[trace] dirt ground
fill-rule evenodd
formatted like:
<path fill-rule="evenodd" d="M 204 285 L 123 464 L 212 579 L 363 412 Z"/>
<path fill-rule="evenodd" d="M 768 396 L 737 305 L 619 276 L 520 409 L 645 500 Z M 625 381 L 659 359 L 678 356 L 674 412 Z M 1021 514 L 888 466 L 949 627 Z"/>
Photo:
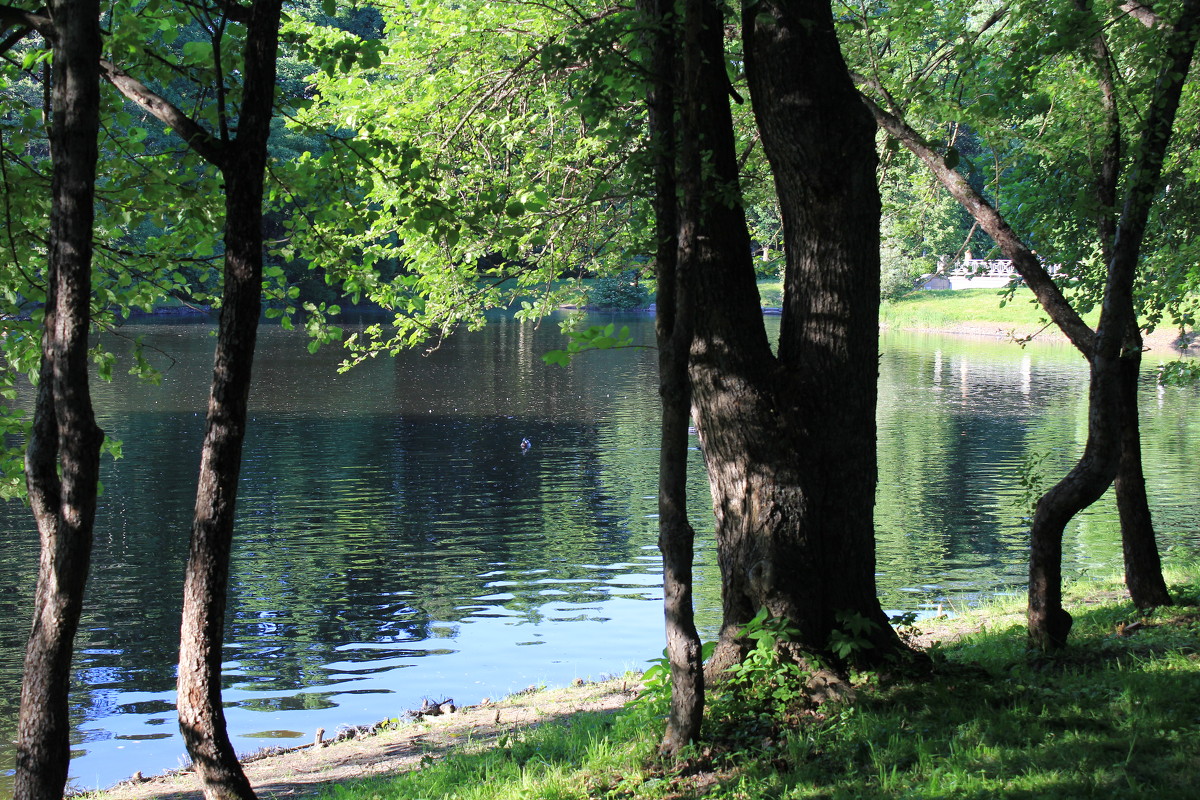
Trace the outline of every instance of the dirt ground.
<path fill-rule="evenodd" d="M 298 800 L 319 795 L 324 783 L 373 776 L 387 776 L 414 768 L 426 760 L 439 757 L 455 746 L 486 747 L 507 732 L 561 718 L 580 711 L 615 711 L 632 699 L 641 688 L 634 680 L 616 679 L 600 683 L 583 683 L 561 689 L 538 691 L 529 690 L 497 702 L 488 702 L 440 716 L 426 715 L 395 728 L 321 745 L 310 744 L 258 758 L 248 756 L 244 770 L 259 797 Z M 119 784 L 97 796 L 108 800 L 201 800 L 203 795 L 194 772 L 178 772 L 156 777 L 135 779 Z M 331 740 L 338 732 L 330 731 L 324 737 Z"/>

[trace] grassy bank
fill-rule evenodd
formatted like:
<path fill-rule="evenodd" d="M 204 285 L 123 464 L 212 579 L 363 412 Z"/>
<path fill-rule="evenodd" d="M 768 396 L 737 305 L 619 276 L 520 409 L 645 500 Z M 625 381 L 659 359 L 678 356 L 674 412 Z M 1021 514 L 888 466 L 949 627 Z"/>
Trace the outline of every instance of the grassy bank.
<path fill-rule="evenodd" d="M 785 702 L 762 708 L 748 700 L 712 699 L 707 744 L 681 767 L 661 763 L 654 757 L 661 707 L 641 705 L 616 716 L 579 714 L 566 722 L 515 732 L 486 749 L 449 755 L 402 776 L 329 786 L 323 797 L 339 800 L 383 800 L 409 798 L 514 799 L 623 798 L 630 800 L 703 796 L 717 798 L 853 798 L 873 797 L 954 798 L 1187 798 L 1196 796 L 1200 773 L 1200 583 L 1197 572 L 1174 574 L 1174 591 L 1185 605 L 1145 615 L 1117 598 L 1125 596 L 1118 583 L 1077 585 L 1068 595 L 1077 620 L 1070 647 L 1050 658 L 1026 652 L 1020 600 L 921 625 L 924 639 L 944 640 L 932 647 L 933 667 L 913 676 L 856 676 L 857 700 L 844 706 L 812 708 Z"/>
<path fill-rule="evenodd" d="M 1036 304 L 1032 292 L 1022 287 L 1001 307 L 1002 293 L 1000 289 L 975 289 L 913 292 L 899 299 L 882 301 L 880 319 L 882 325 L 902 329 L 953 330 L 963 325 L 989 325 L 998 328 L 1015 328 L 1035 330 L 1045 324 L 1046 316 Z M 776 279 L 764 279 L 757 282 L 763 307 L 778 307 L 782 300 L 782 283 Z M 1095 313 L 1088 317 L 1089 322 L 1094 322 Z"/>
<path fill-rule="evenodd" d="M 1001 308 L 1002 293 L 997 289 L 974 289 L 914 292 L 901 298 L 883 302 L 881 306 L 881 324 L 898 329 L 915 328 L 933 330 L 953 330 L 963 325 L 989 325 L 1001 329 L 1014 329 L 1031 332 L 1045 325 L 1047 321 L 1046 315 L 1036 303 L 1030 290 L 1021 287 Z M 1085 316 L 1087 321 L 1094 324 L 1096 313 Z"/>

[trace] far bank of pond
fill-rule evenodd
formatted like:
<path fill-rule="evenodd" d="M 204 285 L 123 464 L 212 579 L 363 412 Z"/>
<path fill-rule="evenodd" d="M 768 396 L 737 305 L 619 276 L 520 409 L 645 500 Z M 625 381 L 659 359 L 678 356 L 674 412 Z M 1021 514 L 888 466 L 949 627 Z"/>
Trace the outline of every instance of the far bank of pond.
<path fill-rule="evenodd" d="M 894 300 L 886 300 L 880 305 L 881 328 L 953 335 L 982 336 L 1010 342 L 1021 340 L 1060 343 L 1067 343 L 1067 338 L 1048 319 L 1028 289 L 1020 288 L 1006 299 L 1002 291 L 994 289 L 973 289 L 912 292 Z M 1144 335 L 1144 346 L 1149 350 L 1166 356 L 1182 353 L 1194 354 L 1200 350 L 1200 341 L 1192 331 L 1183 331 L 1167 326 L 1161 326 Z M 1085 321 L 1094 326 L 1098 319 L 1098 312 L 1094 310 L 1084 315 Z"/>
<path fill-rule="evenodd" d="M 303 336 L 266 326 L 261 334 L 241 492 L 226 655 L 226 712 L 238 751 L 309 741 L 317 727 L 368 724 L 446 695 L 465 705 L 537 684 L 556 685 L 639 667 L 661 650 L 660 569 L 655 543 L 656 371 L 652 349 L 590 353 L 565 369 L 542 364 L 540 353 L 562 346 L 556 328 L 497 319 L 483 331 L 456 338 L 428 358 L 413 352 L 338 375 L 339 349 L 308 355 Z M 1036 343 L 1025 349 L 985 340 L 887 332 L 882 343 L 879 416 L 878 583 L 887 609 L 926 611 L 1013 590 L 1024 581 L 1025 536 L 1022 474 L 1052 477 L 1069 466 L 1081 446 L 1086 417 L 1086 365 L 1068 346 Z M 211 359 L 209 325 L 153 323 L 140 328 L 149 344 L 176 359 L 159 388 L 123 376 L 94 388 L 101 425 L 125 443 L 125 459 L 106 462 L 93 573 L 75 673 L 75 787 L 83 790 L 178 766 L 184 751 L 175 727 L 173 686 L 180 584 Z M 1148 378 L 1141 392 L 1151 498 L 1167 558 L 1188 557 L 1200 550 L 1192 455 L 1200 444 L 1196 389 L 1158 389 Z M 0 742 L 11 742 L 36 561 L 36 538 L 26 509 L 14 503 L 0 511 L 0 609 Z M 1082 517 L 1067 535 L 1067 572 L 1111 571 L 1121 562 L 1115 511 L 1105 503 Z M 700 622 L 710 634 L 719 622 L 719 581 L 708 537 L 709 502 L 699 452 L 694 453 L 691 504 L 700 539 L 697 573 Z M 630 325 L 636 341 L 653 342 L 652 318 L 634 314 L 593 317 Z M 12 746 L 0 743 L 0 769 L 12 765 Z"/>

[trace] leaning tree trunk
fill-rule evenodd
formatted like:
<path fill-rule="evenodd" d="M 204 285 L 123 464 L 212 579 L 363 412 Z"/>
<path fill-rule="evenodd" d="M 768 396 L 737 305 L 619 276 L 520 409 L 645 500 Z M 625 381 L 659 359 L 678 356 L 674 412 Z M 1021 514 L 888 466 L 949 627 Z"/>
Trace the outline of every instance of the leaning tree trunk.
<path fill-rule="evenodd" d="M 14 797 L 18 800 L 59 800 L 67 780 L 70 751 L 68 701 L 73 640 L 79 623 L 90 559 L 103 432 L 95 424 L 88 384 L 87 338 L 90 324 L 92 234 L 99 105 L 98 64 L 100 45 L 97 3 L 57 1 L 51 4 L 53 63 L 53 100 L 50 137 L 53 166 L 51 214 L 40 376 L 33 425 L 26 453 L 27 487 L 41 543 L 33 625 L 26 650 L 19 717 Z"/>
<path fill-rule="evenodd" d="M 1136 427 L 1136 383 L 1141 348 L 1128 345 L 1136 331 L 1132 286 L 1149 211 L 1155 195 L 1181 92 L 1196 45 L 1197 0 L 1186 1 L 1176 26 L 1164 34 L 1168 38 L 1169 58 L 1159 75 L 1116 234 L 1112 238 L 1101 321 L 1095 334 L 1079 317 L 1029 248 L 1017 237 L 1002 216 L 901 119 L 866 97 L 862 98 L 880 125 L 923 161 L 953 197 L 963 205 L 1009 257 L 1046 312 L 1089 361 L 1091 369 L 1089 397 L 1089 435 L 1083 456 L 1070 473 L 1039 501 L 1032 527 L 1028 619 L 1032 643 L 1045 648 L 1061 647 L 1070 631 L 1071 617 L 1061 606 L 1062 533 L 1071 517 L 1100 496 L 1122 469 L 1117 501 L 1123 506 L 1123 538 L 1127 552 L 1126 565 L 1136 564 L 1134 573 L 1127 573 L 1131 593 L 1138 591 L 1138 603 L 1167 598 L 1159 570 L 1152 570 L 1157 552 L 1144 495 Z"/>
<path fill-rule="evenodd" d="M 1121 367 L 1117 349 L 1105 340 L 1106 328 L 1119 327 L 1124 323 L 1105 321 L 1103 311 L 1090 366 L 1088 437 L 1083 455 L 1069 473 L 1039 499 L 1031 526 L 1027 620 L 1031 640 L 1042 649 L 1058 648 L 1065 644 L 1072 625 L 1072 616 L 1063 608 L 1061 567 L 1063 537 L 1066 526 L 1074 516 L 1100 498 L 1116 476 L 1121 453 L 1120 422 L 1123 416 L 1118 381 Z M 1106 299 L 1111 292 L 1113 282 L 1110 278 Z"/>
<path fill-rule="evenodd" d="M 644 0 L 638 4 L 648 27 L 651 83 L 647 99 L 651 149 L 655 164 L 656 274 L 658 288 L 656 300 L 656 338 L 658 343 L 660 392 L 662 405 L 659 474 L 659 547 L 663 558 L 666 637 L 671 676 L 670 712 L 660 751 L 672 757 L 699 737 L 704 705 L 702 647 L 694 621 L 693 598 L 694 531 L 687 517 L 688 430 L 691 406 L 687 366 L 691 336 L 691 312 L 685 280 L 690 245 L 681 248 L 675 163 L 676 147 L 675 102 L 675 23 L 669 20 L 669 0 Z M 695 182 L 700 173 L 695 141 L 681 147 L 693 163 L 686 164 L 688 208 L 697 197 Z M 690 232 L 681 238 L 690 242 Z"/>
<path fill-rule="evenodd" d="M 1183 86 L 1195 51 L 1200 0 L 1186 0 L 1176 27 L 1167 33 L 1168 56 L 1155 87 L 1107 269 L 1104 299 L 1091 358 L 1091 382 L 1089 400 L 1089 435 L 1084 455 L 1070 474 L 1039 501 L 1032 528 L 1028 619 L 1031 641 L 1043 649 L 1064 645 L 1071 623 L 1070 615 L 1061 607 L 1061 565 L 1063 514 L 1074 514 L 1073 506 L 1091 494 L 1105 473 L 1109 475 L 1100 493 L 1116 476 L 1127 441 L 1129 423 L 1137 417 L 1126 406 L 1126 397 L 1136 402 L 1136 377 L 1141 349 L 1129 346 L 1130 332 L 1136 329 L 1133 299 L 1133 284 L 1149 213 L 1158 188 L 1163 161 L 1169 144 Z"/>
<path fill-rule="evenodd" d="M 261 308 L 263 183 L 272 110 L 280 10 L 280 0 L 254 3 L 247 33 L 244 92 L 237 134 L 221 167 L 226 184 L 225 263 L 223 299 L 185 584 L 178 684 L 178 712 L 182 734 L 209 800 L 248 800 L 255 797 L 228 738 L 221 700 L 222 646 L 234 518 L 255 342 Z"/>
<path fill-rule="evenodd" d="M 1135 322 L 1126 333 L 1123 356 L 1116 380 L 1120 383 L 1121 422 L 1120 458 L 1114 485 L 1120 517 L 1126 586 L 1135 605 L 1140 608 L 1172 604 L 1163 576 L 1157 543 L 1143 475 L 1137 395 L 1142 343 L 1139 328 Z M 1091 44 L 1091 59 L 1098 78 L 1106 137 L 1095 179 L 1097 235 L 1105 265 L 1112 262 L 1118 231 L 1118 194 L 1121 168 L 1122 128 L 1112 56 L 1107 44 L 1104 25 L 1094 15 L 1094 7 L 1090 0 L 1075 0 L 1076 9 L 1090 17 L 1095 31 Z"/>

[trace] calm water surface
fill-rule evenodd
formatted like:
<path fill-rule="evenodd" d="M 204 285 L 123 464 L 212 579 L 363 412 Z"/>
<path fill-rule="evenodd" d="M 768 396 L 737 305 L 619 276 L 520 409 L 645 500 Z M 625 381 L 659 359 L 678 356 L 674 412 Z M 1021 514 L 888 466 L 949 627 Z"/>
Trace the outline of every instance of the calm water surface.
<path fill-rule="evenodd" d="M 459 337 L 429 356 L 411 353 L 337 374 L 340 350 L 307 354 L 303 337 L 271 326 L 262 329 L 241 488 L 227 636 L 224 694 L 230 730 L 239 751 L 306 742 L 317 728 L 370 723 L 445 696 L 465 705 L 540 683 L 557 684 L 640 666 L 661 649 L 661 576 L 655 541 L 656 402 L 653 350 L 589 353 L 567 369 L 544 366 L 539 354 L 562 345 L 556 328 L 497 320 L 483 331 Z M 1086 365 L 1067 346 L 1018 347 L 990 342 L 892 334 L 883 339 L 879 420 L 878 580 L 885 608 L 918 611 L 1020 587 L 1026 551 L 1022 470 L 1054 479 L 1077 455 L 1086 432 Z M 159 388 L 122 377 L 93 389 L 102 427 L 124 442 L 124 459 L 106 462 L 89 599 L 79 638 L 73 709 L 76 724 L 73 786 L 84 790 L 179 766 L 185 750 L 175 728 L 173 687 L 182 576 L 213 345 L 209 325 L 137 326 L 166 375 Z M 1163 545 L 1169 556 L 1191 557 L 1200 547 L 1200 512 L 1194 499 L 1200 431 L 1195 389 L 1158 390 L 1147 379 L 1142 395 L 1150 492 Z M 37 541 L 27 509 L 10 503 L 0 515 L 0 769 L 11 771 L 22 648 L 28 630 Z M 1121 563 L 1116 514 L 1107 500 L 1068 530 L 1067 573 L 1112 572 Z M 710 634 L 719 622 L 719 580 L 708 540 L 698 551 L 699 619 Z M 694 453 L 693 518 L 699 531 L 711 530 L 709 502 L 698 453 Z M 635 340 L 653 343 L 651 319 L 630 316 Z"/>

